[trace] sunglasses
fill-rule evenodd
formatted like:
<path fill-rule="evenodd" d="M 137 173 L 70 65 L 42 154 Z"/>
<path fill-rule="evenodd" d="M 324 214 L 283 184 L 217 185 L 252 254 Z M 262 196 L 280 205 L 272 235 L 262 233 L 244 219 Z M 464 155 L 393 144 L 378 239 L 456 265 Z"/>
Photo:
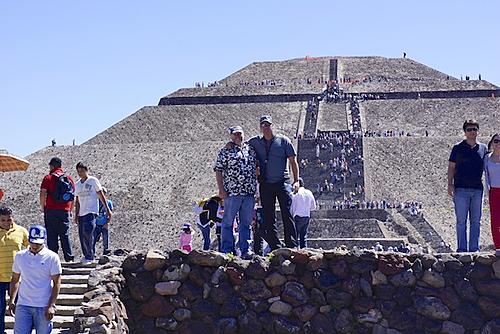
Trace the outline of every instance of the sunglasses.
<path fill-rule="evenodd" d="M 494 138 L 493 143 L 497 144 L 500 143 L 500 140 L 499 139 L 495 139 Z"/>
<path fill-rule="evenodd" d="M 478 128 L 466 128 L 466 132 L 469 132 L 478 131 Z"/>

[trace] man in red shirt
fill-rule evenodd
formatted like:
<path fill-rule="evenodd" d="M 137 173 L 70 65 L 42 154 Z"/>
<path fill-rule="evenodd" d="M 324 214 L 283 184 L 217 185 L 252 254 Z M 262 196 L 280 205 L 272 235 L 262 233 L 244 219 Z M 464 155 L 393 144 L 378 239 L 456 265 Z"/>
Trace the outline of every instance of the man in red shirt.
<path fill-rule="evenodd" d="M 70 225 L 70 216 L 73 206 L 73 201 L 62 201 L 57 198 L 56 190 L 58 181 L 60 176 L 65 174 L 62 168 L 62 163 L 61 159 L 57 157 L 53 157 L 49 163 L 49 174 L 45 176 L 42 182 L 40 192 L 40 205 L 44 215 L 44 220 L 47 233 L 47 246 L 53 252 L 58 253 L 60 240 L 65 261 L 70 262 L 74 260 L 69 234 Z M 68 175 L 68 179 L 72 183 L 74 192 L 75 187 L 73 179 Z"/>

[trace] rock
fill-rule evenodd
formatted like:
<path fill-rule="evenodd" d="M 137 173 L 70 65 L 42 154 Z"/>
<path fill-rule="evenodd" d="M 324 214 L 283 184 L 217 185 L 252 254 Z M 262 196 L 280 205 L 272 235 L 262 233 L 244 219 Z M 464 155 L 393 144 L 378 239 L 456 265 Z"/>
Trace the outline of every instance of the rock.
<path fill-rule="evenodd" d="M 461 325 L 468 330 L 480 329 L 483 324 L 484 324 L 485 320 L 478 306 L 471 303 L 462 303 L 457 309 L 453 311 L 451 315 L 450 320 Z"/>
<path fill-rule="evenodd" d="M 354 297 L 359 297 L 360 293 L 360 285 L 359 278 L 354 276 L 344 281 L 343 281 L 341 285 L 342 290 L 349 293 L 350 294 Z"/>
<path fill-rule="evenodd" d="M 280 270 L 282 274 L 286 275 L 290 275 L 294 274 L 296 267 L 296 265 L 289 260 L 285 260 L 281 265 Z"/>
<path fill-rule="evenodd" d="M 417 317 L 416 310 L 412 308 L 408 308 L 398 312 L 393 312 L 387 316 L 390 327 L 398 330 L 403 331 L 407 330 L 414 329 L 417 322 Z M 414 333 L 414 331 L 406 331 L 409 333 Z"/>
<path fill-rule="evenodd" d="M 307 270 L 311 271 L 315 271 L 319 269 L 323 269 L 327 268 L 327 262 L 322 253 L 315 252 L 309 257 L 309 261 L 307 265 Z"/>
<path fill-rule="evenodd" d="M 141 267 L 143 266 L 145 260 L 145 256 L 142 252 L 132 251 L 125 259 L 122 264 L 122 268 L 125 270 L 130 271 L 135 271 Z"/>
<path fill-rule="evenodd" d="M 144 302 L 150 298 L 154 293 L 154 288 L 155 282 L 151 276 L 149 272 L 139 272 L 127 274 L 127 286 L 130 292 L 132 299 L 138 302 Z"/>
<path fill-rule="evenodd" d="M 455 258 L 451 255 L 447 253 L 443 253 L 439 255 L 442 260 L 444 264 L 446 269 L 453 271 L 457 271 L 460 270 L 463 266 L 462 262 Z"/>
<path fill-rule="evenodd" d="M 411 287 L 415 285 L 416 283 L 416 278 L 413 274 L 412 270 L 408 268 L 408 270 L 402 272 L 391 277 L 390 281 L 394 286 L 399 287 Z"/>
<path fill-rule="evenodd" d="M 188 300 L 184 297 L 180 295 L 174 295 L 176 296 L 171 296 L 169 299 L 173 306 L 177 308 L 187 308 L 189 305 Z"/>
<path fill-rule="evenodd" d="M 437 260 L 433 255 L 427 254 L 422 254 L 420 258 L 424 269 L 425 269 L 433 268 L 434 264 L 438 261 Z"/>
<path fill-rule="evenodd" d="M 432 287 L 437 288 L 443 288 L 445 285 L 445 281 L 441 274 L 440 274 L 429 269 L 428 269 L 424 271 L 422 278 L 423 281 Z"/>
<path fill-rule="evenodd" d="M 360 288 L 363 293 L 365 296 L 370 297 L 373 295 L 373 292 L 371 287 L 367 280 L 363 279 L 360 279 L 359 284 L 360 282 Z"/>
<path fill-rule="evenodd" d="M 232 267 L 227 267 L 226 269 L 226 273 L 228 276 L 230 282 L 234 285 L 240 285 L 243 283 L 244 273 L 244 272 L 239 269 Z"/>
<path fill-rule="evenodd" d="M 326 298 L 328 302 L 332 307 L 336 309 L 340 309 L 345 308 L 350 306 L 352 302 L 352 296 L 348 293 L 336 290 L 337 289 L 329 289 L 326 294 Z"/>
<path fill-rule="evenodd" d="M 182 285 L 178 291 L 181 296 L 185 298 L 189 301 L 191 302 L 198 299 L 202 299 L 202 294 L 203 290 L 199 287 L 189 281 L 188 281 L 183 284 Z"/>
<path fill-rule="evenodd" d="M 478 296 L 478 295 L 474 288 L 470 282 L 470 281 L 463 279 L 455 285 L 455 289 L 458 295 L 463 299 L 467 301 L 475 302 L 477 300 Z"/>
<path fill-rule="evenodd" d="M 379 271 L 386 275 L 393 275 L 397 274 L 401 272 L 405 269 L 404 264 L 403 258 L 400 258 L 402 257 L 391 254 L 387 254 L 389 255 L 382 255 L 379 257 L 378 268 Z"/>
<path fill-rule="evenodd" d="M 499 301 L 488 297 L 482 296 L 478 299 L 477 303 L 485 315 L 489 318 L 500 318 L 500 303 Z"/>
<path fill-rule="evenodd" d="M 211 317 L 215 317 L 219 313 L 220 307 L 216 304 L 208 300 L 201 299 L 201 300 L 196 301 L 192 306 L 192 315 L 197 318 L 203 318 L 207 316 Z"/>
<path fill-rule="evenodd" d="M 357 316 L 357 321 L 362 324 L 368 324 L 366 323 L 373 324 L 378 323 L 382 318 L 383 317 L 380 311 L 376 309 L 371 309 L 367 312 L 369 313 L 359 314 Z"/>
<path fill-rule="evenodd" d="M 372 298 L 366 297 L 362 297 L 354 299 L 353 303 L 353 308 L 356 312 L 361 313 L 366 313 L 371 309 L 375 308 L 375 302 Z"/>
<path fill-rule="evenodd" d="M 177 330 L 179 326 L 179 324 L 174 318 L 170 317 L 159 317 L 161 318 L 157 318 L 155 322 L 156 326 L 157 327 L 165 329 L 171 331 Z"/>
<path fill-rule="evenodd" d="M 434 271 L 439 272 L 441 273 L 445 271 L 445 267 L 444 263 L 442 259 L 438 259 L 437 262 L 434 263 L 431 268 Z"/>
<path fill-rule="evenodd" d="M 322 291 L 316 288 L 312 288 L 314 289 L 311 289 L 311 301 L 315 303 L 317 305 L 324 305 L 327 303 L 324 295 Z"/>
<path fill-rule="evenodd" d="M 459 324 L 449 321 L 444 321 L 442 325 L 441 332 L 439 333 L 444 334 L 463 334 L 466 332 L 465 331 L 464 327 Z"/>
<path fill-rule="evenodd" d="M 458 259 L 461 263 L 466 264 L 473 262 L 473 255 L 471 254 L 461 254 L 458 258 Z"/>
<path fill-rule="evenodd" d="M 212 273 L 209 268 L 200 266 L 192 265 L 189 274 L 189 280 L 197 285 L 201 287 L 206 283 L 210 281 L 212 274 Z"/>
<path fill-rule="evenodd" d="M 292 249 L 290 260 L 292 263 L 299 264 L 306 264 L 309 262 L 309 258 L 311 254 L 308 251 L 300 249 Z"/>
<path fill-rule="evenodd" d="M 475 283 L 475 286 L 479 294 L 490 297 L 494 297 L 498 299 L 500 299 L 500 280 L 496 279 L 492 280 L 484 281 L 479 281 Z"/>
<path fill-rule="evenodd" d="M 398 289 L 397 290 L 393 296 L 394 300 L 401 306 L 408 306 L 413 304 L 413 302 L 412 289 L 408 287 L 402 287 Z"/>
<path fill-rule="evenodd" d="M 478 263 L 471 263 L 466 273 L 465 272 L 465 277 L 472 281 L 486 279 L 490 278 L 492 275 L 492 268 L 489 266 Z"/>
<path fill-rule="evenodd" d="M 247 311 L 239 316 L 238 319 L 238 323 L 240 331 L 240 333 L 247 334 L 260 334 L 262 331 L 262 326 L 260 323 L 256 313 L 252 311 Z"/>
<path fill-rule="evenodd" d="M 418 279 L 422 273 L 424 269 L 423 270 L 423 265 L 421 260 L 417 258 L 413 263 L 411 267 L 411 268 Z"/>
<path fill-rule="evenodd" d="M 372 332 L 372 334 L 387 334 L 387 328 L 379 324 L 375 324 L 373 327 Z"/>
<path fill-rule="evenodd" d="M 334 325 L 335 330 L 340 333 L 352 333 L 354 332 L 353 323 L 353 317 L 349 310 L 347 309 L 343 309 L 339 314 L 336 319 Z"/>
<path fill-rule="evenodd" d="M 275 296 L 277 297 L 274 297 L 267 299 L 267 302 L 270 304 L 275 303 L 273 302 L 277 301 L 281 300 L 281 297 L 279 296 Z"/>
<path fill-rule="evenodd" d="M 330 261 L 329 266 L 330 269 L 333 274 L 342 279 L 345 279 L 349 277 L 349 268 L 345 260 L 341 259 L 336 259 L 338 260 L 334 260 Z"/>
<path fill-rule="evenodd" d="M 497 261 L 497 257 L 493 254 L 489 254 L 481 253 L 476 258 L 476 262 L 486 265 L 488 265 L 488 266 L 492 264 L 496 261 Z"/>
<path fill-rule="evenodd" d="M 268 275 L 269 269 L 269 262 L 264 259 L 266 258 L 260 257 L 254 257 L 250 262 L 250 263 L 245 271 L 245 275 L 252 278 L 259 279 L 263 279 Z"/>
<path fill-rule="evenodd" d="M 317 312 L 317 307 L 313 305 L 309 304 L 305 304 L 298 307 L 293 310 L 294 315 L 303 323 L 309 321 Z"/>
<path fill-rule="evenodd" d="M 217 320 L 215 324 L 215 329 L 214 334 L 237 334 L 238 332 L 238 327 L 237 320 L 234 318 L 222 318 L 218 320 Z"/>
<path fill-rule="evenodd" d="M 249 303 L 250 309 L 259 314 L 264 312 L 268 310 L 269 309 L 269 305 L 268 302 L 260 300 L 261 301 L 252 301 Z"/>
<path fill-rule="evenodd" d="M 219 267 L 213 274 L 211 278 L 211 283 L 214 285 L 218 285 L 221 281 L 222 280 L 226 278 L 225 268 L 223 267 Z"/>
<path fill-rule="evenodd" d="M 371 273 L 372 281 L 372 285 L 377 285 L 386 284 L 388 283 L 387 278 L 385 274 L 378 270 Z"/>
<path fill-rule="evenodd" d="M 191 270 L 189 265 L 187 264 L 181 264 L 180 266 L 176 265 L 169 266 L 163 273 L 162 277 L 162 281 L 184 281 L 188 276 Z"/>
<path fill-rule="evenodd" d="M 180 321 L 184 321 L 190 319 L 191 319 L 191 312 L 189 309 L 179 308 L 181 309 L 176 309 L 173 314 L 173 316 L 176 320 Z"/>
<path fill-rule="evenodd" d="M 144 269 L 151 271 L 158 269 L 162 269 L 165 265 L 167 260 L 165 256 L 158 250 L 149 250 L 146 255 L 144 264 L 143 265 Z"/>
<path fill-rule="evenodd" d="M 236 318 L 246 310 L 246 304 L 244 300 L 235 296 L 233 296 L 227 300 L 227 302 L 223 304 L 220 311 L 220 315 L 224 317 L 231 317 Z"/>
<path fill-rule="evenodd" d="M 324 305 L 319 308 L 320 313 L 325 314 L 325 313 L 329 313 L 332 309 L 331 305 Z"/>
<path fill-rule="evenodd" d="M 442 321 L 424 317 L 425 316 L 419 316 L 417 319 L 417 328 L 425 331 L 423 332 L 426 333 L 438 333 L 441 329 L 442 325 Z"/>
<path fill-rule="evenodd" d="M 216 302 L 217 303 L 222 305 L 223 304 L 229 299 L 233 292 L 232 286 L 229 283 L 225 282 L 218 286 L 212 287 L 210 291 L 210 298 Z"/>
<path fill-rule="evenodd" d="M 178 281 L 170 281 L 166 282 L 160 282 L 155 285 L 155 292 L 163 296 L 168 296 L 175 295 L 178 293 L 178 289 L 181 285 L 182 284 Z"/>
<path fill-rule="evenodd" d="M 312 328 L 312 332 L 315 333 L 319 333 L 323 334 L 332 333 L 333 325 L 331 318 L 323 314 L 318 314 L 314 315 L 310 322 Z"/>
<path fill-rule="evenodd" d="M 141 313 L 146 316 L 154 318 L 170 316 L 174 309 L 173 305 L 164 297 L 155 294 L 144 304 L 141 307 Z"/>
<path fill-rule="evenodd" d="M 266 286 L 263 281 L 251 279 L 241 286 L 240 292 L 243 298 L 248 301 L 267 299 L 273 296 Z"/>
<path fill-rule="evenodd" d="M 286 302 L 294 306 L 298 306 L 306 303 L 309 301 L 309 297 L 303 285 L 299 283 L 295 282 L 287 282 L 284 287 L 284 289 L 281 295 L 281 299 Z"/>
<path fill-rule="evenodd" d="M 481 334 L 496 334 L 500 333 L 500 319 L 493 319 L 484 325 L 481 331 Z"/>
<path fill-rule="evenodd" d="M 315 287 L 316 283 L 314 273 L 310 271 L 306 271 L 299 279 L 299 282 L 303 284 L 305 288 L 309 290 Z"/>
<path fill-rule="evenodd" d="M 266 277 L 265 282 L 267 286 L 273 288 L 271 287 L 281 286 L 287 282 L 287 281 L 286 277 L 276 272 L 275 272 Z"/>
<path fill-rule="evenodd" d="M 204 321 L 196 319 L 192 319 L 192 320 L 182 323 L 178 331 L 179 333 L 186 334 L 210 333 L 213 333 L 214 329 L 213 327 L 213 323 L 209 322 L 208 323 Z M 152 334 L 148 331 L 142 331 L 139 333 Z M 166 334 L 163 331 L 162 334 Z"/>
<path fill-rule="evenodd" d="M 351 265 L 350 270 L 355 273 L 362 274 L 370 272 L 376 269 L 377 269 L 377 264 L 375 263 L 360 261 Z"/>
<path fill-rule="evenodd" d="M 437 297 L 441 300 L 442 300 L 445 305 L 452 311 L 458 308 L 460 304 L 460 299 L 452 287 L 447 287 L 440 291 Z"/>
<path fill-rule="evenodd" d="M 274 324 L 274 329 L 277 334 L 299 334 L 301 329 L 300 325 L 282 316 L 279 316 L 275 319 Z"/>
<path fill-rule="evenodd" d="M 212 251 L 192 250 L 188 256 L 188 260 L 190 263 L 202 266 L 217 267 L 224 265 L 230 260 L 226 255 L 216 252 Z"/>
<path fill-rule="evenodd" d="M 292 311 L 292 307 L 291 305 L 281 301 L 276 301 L 270 306 L 269 310 L 271 313 L 281 315 L 288 316 L 290 315 Z"/>
<path fill-rule="evenodd" d="M 451 313 L 447 306 L 442 303 L 442 301 L 437 298 L 433 297 L 420 297 L 415 300 L 415 306 L 417 313 L 429 318 L 439 320 L 446 320 L 450 317 Z"/>
<path fill-rule="evenodd" d="M 320 269 L 315 272 L 314 280 L 315 280 L 316 287 L 317 287 L 322 290 L 326 290 L 339 284 L 340 283 L 340 279 L 329 271 L 324 269 Z"/>
<path fill-rule="evenodd" d="M 271 252 L 270 255 L 273 257 L 281 256 L 285 259 L 290 259 L 290 258 L 292 254 L 292 249 L 288 248 L 280 248 Z"/>

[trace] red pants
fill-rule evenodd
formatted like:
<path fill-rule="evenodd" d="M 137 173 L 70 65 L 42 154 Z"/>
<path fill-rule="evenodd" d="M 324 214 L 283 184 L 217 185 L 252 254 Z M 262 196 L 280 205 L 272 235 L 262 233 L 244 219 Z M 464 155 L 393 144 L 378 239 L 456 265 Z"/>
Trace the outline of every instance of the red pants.
<path fill-rule="evenodd" d="M 491 219 L 491 226 L 493 241 L 495 249 L 500 249 L 500 188 L 490 188 L 489 195 L 489 200 Z"/>

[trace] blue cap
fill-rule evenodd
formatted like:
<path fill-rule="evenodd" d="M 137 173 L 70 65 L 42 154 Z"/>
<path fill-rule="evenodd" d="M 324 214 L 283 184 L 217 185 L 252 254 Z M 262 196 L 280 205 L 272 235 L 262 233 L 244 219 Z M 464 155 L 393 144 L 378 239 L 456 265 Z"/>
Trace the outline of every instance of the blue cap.
<path fill-rule="evenodd" d="M 45 227 L 40 225 L 34 225 L 30 227 L 29 232 L 29 241 L 30 243 L 39 244 L 44 244 L 47 235 Z"/>

